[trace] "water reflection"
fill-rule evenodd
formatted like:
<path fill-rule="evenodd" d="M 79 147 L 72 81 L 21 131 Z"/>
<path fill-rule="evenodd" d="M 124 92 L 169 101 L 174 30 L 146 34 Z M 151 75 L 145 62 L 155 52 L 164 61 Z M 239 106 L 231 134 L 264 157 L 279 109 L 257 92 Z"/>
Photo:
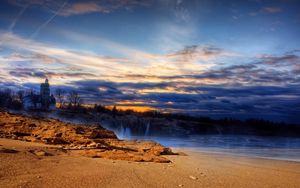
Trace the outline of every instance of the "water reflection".
<path fill-rule="evenodd" d="M 132 140 L 136 139 L 143 140 L 153 140 L 158 142 L 168 147 L 175 147 L 181 149 L 190 149 L 210 152 L 231 154 L 238 155 L 247 156 L 268 158 L 284 160 L 296 161 L 300 161 L 300 138 L 273 137 L 269 137 L 242 135 L 195 135 L 182 138 L 180 137 L 167 137 L 139 136 L 134 136 L 130 135 L 129 137 L 123 136 L 122 140 L 123 139 L 127 139 Z"/>

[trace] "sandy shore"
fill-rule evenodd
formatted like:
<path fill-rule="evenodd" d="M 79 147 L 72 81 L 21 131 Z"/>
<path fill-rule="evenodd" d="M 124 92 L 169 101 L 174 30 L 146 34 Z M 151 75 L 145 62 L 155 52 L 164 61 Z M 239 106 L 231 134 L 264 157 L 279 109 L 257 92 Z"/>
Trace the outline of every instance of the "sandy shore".
<path fill-rule="evenodd" d="M 230 156 L 226 155 L 206 153 L 187 150 L 184 152 L 189 156 L 167 156 L 173 163 L 130 162 L 126 161 L 117 161 L 99 158 L 89 158 L 79 155 L 77 151 L 62 152 L 54 146 L 37 143 L 6 139 L 0 139 L 0 187 L 108 187 L 296 187 L 300 187 L 300 163 L 294 162 Z"/>

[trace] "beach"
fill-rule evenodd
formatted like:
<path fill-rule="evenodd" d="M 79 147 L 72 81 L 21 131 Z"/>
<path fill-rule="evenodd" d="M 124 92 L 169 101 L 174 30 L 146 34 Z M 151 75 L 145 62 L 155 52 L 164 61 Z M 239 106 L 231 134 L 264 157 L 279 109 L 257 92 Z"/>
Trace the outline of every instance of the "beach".
<path fill-rule="evenodd" d="M 197 151 L 193 150 L 180 150 L 187 154 L 187 156 L 179 155 L 173 155 L 165 156 L 173 162 L 169 163 L 137 162 L 99 158 L 88 158 L 80 155 L 78 150 L 63 152 L 57 148 L 59 146 L 38 143 L 7 139 L 0 139 L 0 187 L 108 187 L 295 187 L 299 187 L 300 183 L 300 163 L 296 162 L 235 156 Z M 176 152 L 176 147 L 172 149 Z"/>

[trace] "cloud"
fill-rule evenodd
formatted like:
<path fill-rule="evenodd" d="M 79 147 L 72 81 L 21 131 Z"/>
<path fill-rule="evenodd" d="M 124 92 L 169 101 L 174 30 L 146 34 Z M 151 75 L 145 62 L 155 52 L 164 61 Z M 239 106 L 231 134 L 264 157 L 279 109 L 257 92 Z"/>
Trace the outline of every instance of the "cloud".
<path fill-rule="evenodd" d="M 45 73 L 42 71 L 38 71 L 33 69 L 29 70 L 30 69 L 26 69 L 24 70 L 14 70 L 9 72 L 10 75 L 13 76 L 20 78 L 21 77 L 25 78 L 30 77 L 46 78 L 47 77 Z"/>
<path fill-rule="evenodd" d="M 238 57 L 238 54 L 231 52 L 225 50 L 211 45 L 190 45 L 192 46 L 187 46 L 180 50 L 176 51 L 177 52 L 167 54 L 164 56 L 168 62 L 174 62 L 175 66 L 180 69 L 180 74 L 187 74 L 191 73 L 195 74 L 206 71 L 207 70 L 215 66 L 216 66 L 216 61 L 221 59 L 224 58 L 229 58 Z"/>
<path fill-rule="evenodd" d="M 123 8 L 128 10 L 138 6 L 149 6 L 152 2 L 152 0 L 103 0 L 99 1 L 95 0 L 80 0 L 74 1 L 58 0 L 54 1 L 42 0 L 10 0 L 8 2 L 18 6 L 30 5 L 35 6 L 42 8 L 46 11 L 52 12 L 56 15 L 63 16 L 68 16 L 88 14 L 95 13 L 109 13 L 118 9 L 122 9 Z"/>
<path fill-rule="evenodd" d="M 292 65 L 300 64 L 300 57 L 298 55 L 294 54 L 287 54 L 285 55 L 280 56 L 266 55 L 261 55 L 260 58 L 262 59 L 263 63 L 273 65 L 289 65 L 294 66 Z"/>
<path fill-rule="evenodd" d="M 187 74 L 198 73 L 208 69 L 215 64 L 209 60 L 215 60 L 220 57 L 229 57 L 235 55 L 213 46 L 195 46 L 194 52 L 190 46 L 174 53 L 164 54 L 154 54 L 135 49 L 116 43 L 99 38 L 89 37 L 83 37 L 75 35 L 75 38 L 80 39 L 77 41 L 93 42 L 105 44 L 106 48 L 114 50 L 124 57 L 109 57 L 99 54 L 88 52 L 56 47 L 48 44 L 39 42 L 21 37 L 12 33 L 2 33 L 0 40 L 3 41 L 3 47 L 21 52 L 23 57 L 19 57 L 26 61 L 47 63 L 51 63 L 59 69 L 63 66 L 71 68 L 82 69 L 88 72 L 100 75 L 124 75 L 137 74 L 161 76 Z M 8 57 L 5 61 L 9 61 Z M 26 56 L 24 54 L 31 54 Z"/>
<path fill-rule="evenodd" d="M 216 61 L 222 62 L 225 58 L 232 59 L 239 55 L 215 46 L 207 45 L 195 45 L 184 47 L 183 49 L 167 54 L 153 54 L 128 48 L 124 46 L 106 41 L 107 46 L 127 54 L 128 58 L 110 57 L 88 52 L 81 52 L 71 49 L 59 48 L 48 44 L 26 39 L 11 33 L 4 33 L 0 36 L 0 40 L 4 42 L 3 47 L 19 51 L 18 53 L 13 53 L 0 59 L 4 70 L 10 66 L 26 66 L 26 63 L 33 63 L 29 66 L 39 69 L 43 68 L 48 63 L 48 72 L 54 72 L 63 73 L 62 69 L 65 69 L 71 73 L 85 73 L 84 79 L 105 79 L 116 82 L 152 82 L 154 83 L 168 81 L 177 82 L 182 82 L 183 85 L 190 82 L 197 84 L 209 84 L 218 85 L 222 84 L 231 85 L 273 85 L 296 84 L 300 78 L 294 75 L 299 69 L 299 57 L 296 52 L 276 56 L 266 54 L 254 57 L 254 62 L 248 63 L 242 63 L 226 67 L 217 65 Z M 174 93 L 177 88 L 157 88 L 153 91 L 166 92 L 173 90 Z M 54 74 L 53 76 L 55 83 L 62 83 L 67 81 Z M 141 93 L 148 93 L 153 90 L 145 89 Z M 81 78 L 74 75 L 72 79 L 80 80 Z M 185 91 L 177 89 L 177 92 L 184 93 Z M 15 62 L 24 62 L 24 65 Z M 140 58 L 135 58 L 137 53 Z M 99 42 L 96 37 L 94 41 Z"/>
<path fill-rule="evenodd" d="M 268 68 L 261 68 L 256 64 L 251 64 L 245 65 L 232 66 L 216 70 L 209 71 L 198 75 L 193 77 L 200 79 L 198 81 L 204 80 L 204 81 L 208 80 L 212 83 L 218 84 L 235 85 L 277 85 L 290 84 L 299 82 L 299 78 L 295 77 L 292 71 L 282 71 L 274 69 Z"/>
<path fill-rule="evenodd" d="M 14 52 L 7 56 L 4 56 L 4 59 L 9 62 L 22 61 L 26 61 L 36 63 L 41 63 L 49 64 L 60 63 L 60 60 L 57 58 L 49 56 L 44 54 L 36 53 L 32 53 L 28 55 Z"/>
<path fill-rule="evenodd" d="M 68 5 L 66 8 L 62 9 L 63 10 L 59 12 L 59 15 L 66 16 L 77 15 L 91 13 L 97 12 L 102 13 L 109 13 L 111 10 L 105 7 L 101 6 L 95 2 L 78 2 L 80 3 L 76 3 Z"/>
<path fill-rule="evenodd" d="M 181 22 L 187 22 L 191 20 L 191 16 L 189 10 L 184 6 L 184 2 L 182 0 L 178 0 L 174 3 L 176 3 L 174 13 L 175 11 L 175 15 L 178 21 L 179 20 Z"/>
<path fill-rule="evenodd" d="M 249 15 L 252 16 L 256 16 L 260 14 L 277 14 L 283 12 L 283 10 L 279 7 L 264 7 L 259 10 L 254 12 L 250 12 Z"/>
<path fill-rule="evenodd" d="M 191 46 L 187 46 L 183 49 L 171 54 L 168 54 L 169 57 L 177 57 L 183 61 L 188 61 L 194 59 L 197 61 L 202 60 L 206 60 L 219 57 L 222 56 L 234 56 L 234 54 L 232 53 L 226 52 L 222 49 L 217 47 L 211 46 L 205 46 L 193 45 Z"/>
<path fill-rule="evenodd" d="M 43 69 L 31 68 L 10 68 L 12 69 L 8 69 L 11 76 L 14 76 L 20 78 L 24 78 L 37 77 L 42 79 L 49 78 L 53 78 L 57 77 L 61 78 L 80 77 L 82 78 L 87 77 L 91 77 L 96 76 L 90 73 L 78 72 L 55 72 Z"/>
<path fill-rule="evenodd" d="M 300 104 L 300 84 L 296 85 L 270 86 L 263 85 L 259 86 L 211 85 L 196 85 L 193 83 L 186 83 L 182 86 L 180 82 L 166 82 L 157 84 L 153 83 L 122 83 L 110 82 L 103 80 L 83 80 L 74 82 L 68 84 L 75 88 L 85 96 L 88 96 L 85 101 L 109 104 L 126 105 L 130 104 L 141 105 L 146 105 L 151 107 L 174 112 L 181 113 L 199 114 L 204 115 L 214 116 L 249 117 L 269 118 L 275 115 L 278 120 L 283 120 L 288 121 L 297 119 L 294 115 L 300 112 L 300 107 L 292 108 L 296 104 Z M 127 92 L 128 90 L 137 91 L 143 89 L 153 89 L 153 91 L 158 88 L 168 88 L 173 87 L 179 90 L 185 90 L 187 93 L 179 93 L 171 91 L 165 93 L 153 92 L 141 94 L 138 92 Z"/>
<path fill-rule="evenodd" d="M 262 9 L 263 12 L 273 14 L 282 12 L 282 9 L 278 7 L 266 7 Z"/>
<path fill-rule="evenodd" d="M 174 112 L 184 112 L 210 115 L 221 114 L 225 115 L 232 114 L 260 114 L 282 116 L 292 116 L 300 110 L 296 108 L 291 108 L 293 104 L 299 104 L 300 77 L 296 74 L 300 67 L 298 51 L 289 52 L 281 55 L 263 54 L 254 57 L 247 62 L 226 66 L 222 65 L 204 68 L 206 64 L 211 66 L 216 61 L 221 61 L 225 58 L 233 58 L 237 55 L 219 47 L 210 45 L 194 45 L 185 47 L 172 53 L 162 54 L 153 54 L 137 50 L 138 54 L 143 56 L 141 66 L 137 66 L 140 58 L 134 58 L 135 49 L 128 49 L 124 46 L 107 41 L 107 43 L 128 55 L 128 58 L 110 57 L 88 52 L 56 47 L 48 44 L 26 39 L 11 33 L 1 33 L 0 38 L 3 43 L 2 48 L 17 51 L 0 58 L 1 65 L 0 76 L 3 83 L 7 82 L 13 87 L 36 87 L 45 77 L 49 77 L 54 89 L 62 86 L 70 90 L 75 88 L 83 95 L 86 102 L 112 104 L 121 104 L 125 101 L 140 101 L 154 108 L 165 109 Z M 155 73 L 148 72 L 153 66 Z M 196 66 L 198 70 L 194 71 Z"/>
<path fill-rule="evenodd" d="M 120 58 L 115 59 L 113 58 L 102 56 L 96 54 L 84 52 L 80 52 L 69 49 L 59 48 L 46 44 L 26 39 L 11 33 L 1 33 L 0 40 L 3 41 L 3 46 L 10 49 L 23 51 L 29 53 L 38 54 L 44 57 L 49 57 L 59 59 L 59 63 L 69 66 L 75 67 L 79 67 L 96 71 L 103 71 L 108 68 L 112 71 L 121 71 L 120 69 L 124 68 L 123 71 L 127 69 L 125 65 L 120 64 Z M 107 64 L 109 61 L 109 65 Z M 123 60 L 126 61 L 126 59 Z"/>

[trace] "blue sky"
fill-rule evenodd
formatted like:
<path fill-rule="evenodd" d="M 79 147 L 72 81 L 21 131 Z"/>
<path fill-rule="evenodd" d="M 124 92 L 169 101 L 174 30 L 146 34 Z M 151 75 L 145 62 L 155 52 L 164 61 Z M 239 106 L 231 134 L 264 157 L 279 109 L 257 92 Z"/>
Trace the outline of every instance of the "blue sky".
<path fill-rule="evenodd" d="M 149 106 L 164 111 L 221 117 L 228 116 L 241 118 L 256 117 L 291 122 L 299 122 L 300 107 L 300 42 L 299 38 L 300 28 L 300 2 L 296 0 L 250 0 L 246 1 L 188 0 L 109 0 L 89 1 L 61 0 L 54 1 L 38 0 L 9 0 L 1 2 L 0 11 L 0 86 L 20 89 L 29 89 L 38 85 L 47 76 L 54 88 L 61 87 L 80 90 L 87 103 L 97 102 L 105 104 Z"/>

